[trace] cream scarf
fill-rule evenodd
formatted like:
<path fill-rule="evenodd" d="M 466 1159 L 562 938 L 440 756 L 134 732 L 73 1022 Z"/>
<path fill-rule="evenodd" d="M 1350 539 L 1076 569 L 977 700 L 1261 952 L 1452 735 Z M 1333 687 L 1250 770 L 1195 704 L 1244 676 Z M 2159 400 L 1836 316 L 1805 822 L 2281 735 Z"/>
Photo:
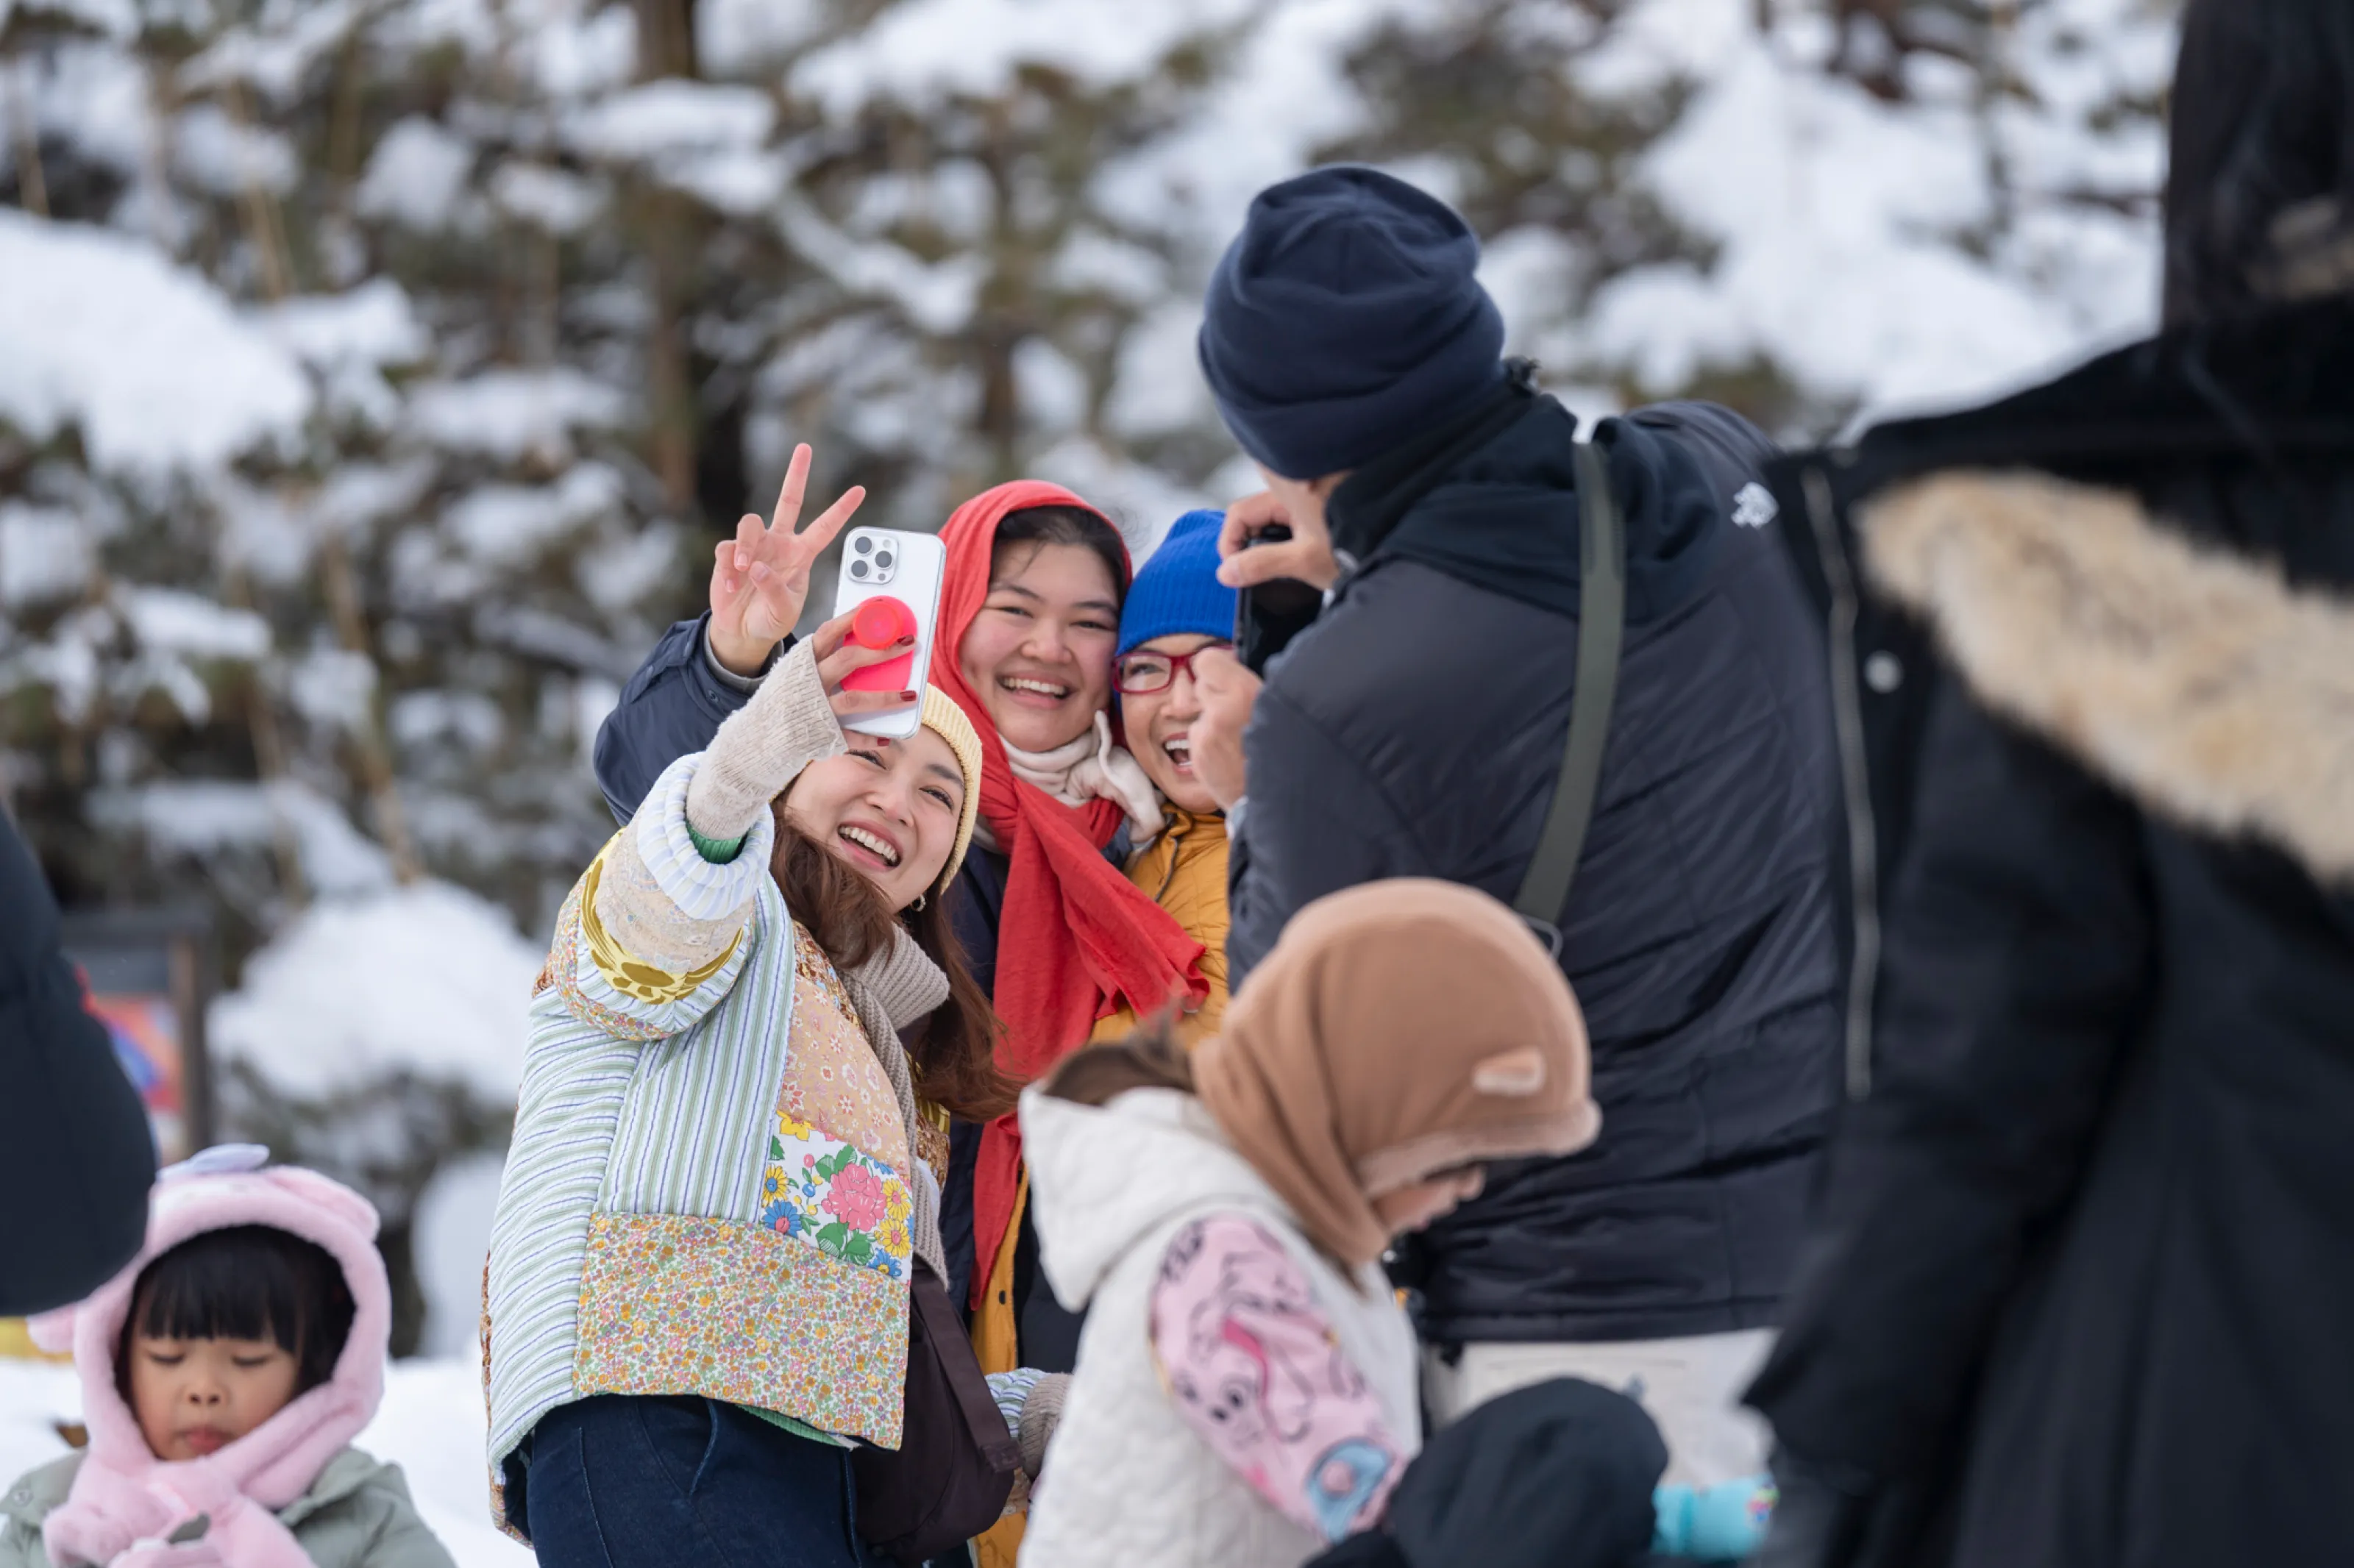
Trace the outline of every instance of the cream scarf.
<path fill-rule="evenodd" d="M 1066 806 L 1079 806 L 1093 799 L 1108 799 L 1120 807 L 1130 826 L 1133 846 L 1140 849 L 1162 830 L 1162 808 L 1158 793 L 1135 757 L 1113 744 L 1108 714 L 1097 712 L 1092 730 L 1046 752 L 1026 752 L 1006 744 L 1004 749 L 1013 774 Z M 985 819 L 976 825 L 976 833 L 991 849 L 1003 850 L 988 832 Z"/>

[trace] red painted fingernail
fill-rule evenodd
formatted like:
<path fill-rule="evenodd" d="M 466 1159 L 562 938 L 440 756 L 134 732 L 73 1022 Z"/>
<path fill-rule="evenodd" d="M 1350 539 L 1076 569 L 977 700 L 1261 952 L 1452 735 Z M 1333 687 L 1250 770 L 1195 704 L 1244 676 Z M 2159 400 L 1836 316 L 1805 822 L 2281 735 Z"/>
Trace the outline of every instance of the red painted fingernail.
<path fill-rule="evenodd" d="M 917 641 L 914 636 L 910 635 L 900 639 L 896 646 L 902 648 L 912 648 Z"/>
<path fill-rule="evenodd" d="M 915 691 L 903 691 L 900 694 L 900 701 L 907 703 L 911 703 L 917 700 L 917 694 Z"/>

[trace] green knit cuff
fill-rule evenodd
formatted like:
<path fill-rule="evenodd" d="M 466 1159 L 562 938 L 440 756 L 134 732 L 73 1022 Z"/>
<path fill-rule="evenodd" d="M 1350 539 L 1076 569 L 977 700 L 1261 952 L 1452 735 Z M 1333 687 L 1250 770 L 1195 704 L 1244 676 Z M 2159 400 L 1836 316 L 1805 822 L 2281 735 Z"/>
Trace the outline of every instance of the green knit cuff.
<path fill-rule="evenodd" d="M 709 864 L 727 864 L 734 861 L 749 834 L 745 834 L 724 840 L 717 840 L 707 837 L 696 831 L 691 823 L 686 824 L 688 836 L 700 855 Z"/>

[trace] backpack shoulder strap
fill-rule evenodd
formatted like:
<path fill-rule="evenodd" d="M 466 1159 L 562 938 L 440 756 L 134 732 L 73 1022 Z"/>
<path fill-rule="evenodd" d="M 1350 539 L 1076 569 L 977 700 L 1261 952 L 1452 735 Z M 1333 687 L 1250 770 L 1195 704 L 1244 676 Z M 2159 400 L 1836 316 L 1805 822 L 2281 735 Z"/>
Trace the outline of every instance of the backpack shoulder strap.
<path fill-rule="evenodd" d="M 1592 441 L 1581 440 L 1574 447 L 1581 523 L 1581 589 L 1575 684 L 1563 765 L 1532 859 L 1524 874 L 1514 908 L 1545 938 L 1558 957 L 1561 920 L 1596 800 L 1600 770 L 1615 698 L 1625 625 L 1626 546 L 1622 516 L 1611 487 L 1606 457 Z"/>

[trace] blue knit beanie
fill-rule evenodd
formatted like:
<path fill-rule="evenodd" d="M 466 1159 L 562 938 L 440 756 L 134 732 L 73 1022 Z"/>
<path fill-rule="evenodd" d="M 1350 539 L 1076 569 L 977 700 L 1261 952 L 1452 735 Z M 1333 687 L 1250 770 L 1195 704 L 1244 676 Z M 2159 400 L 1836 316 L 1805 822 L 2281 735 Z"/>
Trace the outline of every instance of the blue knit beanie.
<path fill-rule="evenodd" d="M 1229 640 L 1234 634 L 1237 593 L 1217 580 L 1218 540 L 1225 516 L 1221 510 L 1199 510 L 1186 514 L 1173 524 L 1160 545 L 1137 570 L 1126 599 L 1120 622 L 1117 655 L 1124 655 L 1145 642 L 1164 636 L 1191 633 Z"/>
<path fill-rule="evenodd" d="M 1503 321 L 1476 276 L 1479 240 L 1452 207 L 1412 185 L 1370 168 L 1334 164 L 1262 190 L 1211 279 L 1197 346 L 1204 373 L 1228 427 L 1247 453 L 1278 475 L 1305 481 L 1352 468 L 1457 414 L 1502 380 Z"/>

